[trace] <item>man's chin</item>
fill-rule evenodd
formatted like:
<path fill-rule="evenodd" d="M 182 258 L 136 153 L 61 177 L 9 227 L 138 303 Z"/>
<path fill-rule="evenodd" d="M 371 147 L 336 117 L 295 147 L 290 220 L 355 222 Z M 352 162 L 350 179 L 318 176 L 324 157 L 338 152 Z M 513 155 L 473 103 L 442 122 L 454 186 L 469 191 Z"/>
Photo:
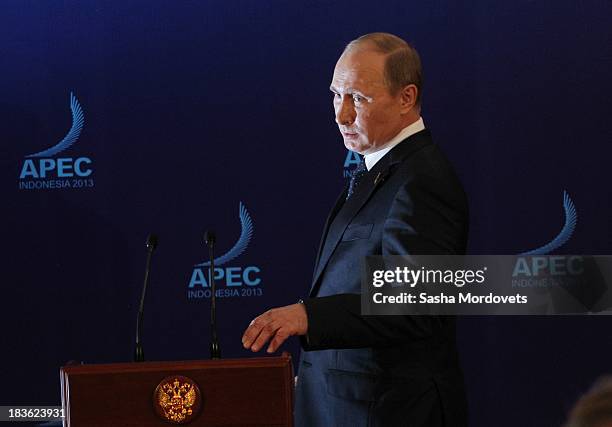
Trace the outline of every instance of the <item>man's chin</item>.
<path fill-rule="evenodd" d="M 362 153 L 367 150 L 367 147 L 366 147 L 358 141 L 353 140 L 355 139 L 350 139 L 344 138 L 344 144 L 347 149 L 351 151 L 356 152 L 360 154 L 364 154 Z"/>

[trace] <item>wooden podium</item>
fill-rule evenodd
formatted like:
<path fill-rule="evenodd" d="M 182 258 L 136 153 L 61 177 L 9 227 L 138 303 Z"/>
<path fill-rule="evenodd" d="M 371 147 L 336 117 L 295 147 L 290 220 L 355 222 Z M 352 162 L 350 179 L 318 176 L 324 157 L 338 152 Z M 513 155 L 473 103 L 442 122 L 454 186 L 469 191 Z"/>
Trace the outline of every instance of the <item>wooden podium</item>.
<path fill-rule="evenodd" d="M 60 371 L 63 409 L 65 414 L 64 427 L 165 427 L 184 424 L 190 426 L 251 426 L 256 427 L 293 426 L 293 371 L 290 354 L 285 353 L 279 357 L 169 362 L 150 362 L 63 366 Z"/>

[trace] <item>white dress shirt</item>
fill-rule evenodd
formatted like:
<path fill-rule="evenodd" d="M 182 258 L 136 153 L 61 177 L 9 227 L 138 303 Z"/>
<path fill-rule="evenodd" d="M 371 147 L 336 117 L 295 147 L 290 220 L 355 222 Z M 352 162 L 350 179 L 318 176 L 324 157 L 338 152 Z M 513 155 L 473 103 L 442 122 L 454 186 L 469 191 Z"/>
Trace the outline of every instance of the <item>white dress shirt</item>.
<path fill-rule="evenodd" d="M 384 144 L 383 148 L 373 153 L 366 154 L 364 159 L 366 167 L 368 171 L 372 169 L 372 167 L 394 147 L 399 143 L 410 136 L 425 129 L 425 125 L 421 116 L 417 121 L 404 128 L 394 137 L 388 143 Z"/>

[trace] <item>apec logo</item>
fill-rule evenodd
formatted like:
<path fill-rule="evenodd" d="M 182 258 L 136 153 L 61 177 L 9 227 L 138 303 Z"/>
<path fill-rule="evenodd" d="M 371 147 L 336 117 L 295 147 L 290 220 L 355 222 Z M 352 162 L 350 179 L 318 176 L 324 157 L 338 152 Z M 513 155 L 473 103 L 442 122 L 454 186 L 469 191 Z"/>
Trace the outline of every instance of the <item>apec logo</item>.
<path fill-rule="evenodd" d="M 359 154 L 355 152 L 348 150 L 344 163 L 343 170 L 343 178 L 350 178 L 352 174 L 353 169 L 361 163 L 361 158 Z"/>
<path fill-rule="evenodd" d="M 565 217 L 564 225 L 561 230 L 551 241 L 540 247 L 519 254 L 512 275 L 512 287 L 547 287 L 555 285 L 554 276 L 575 276 L 583 273 L 583 258 L 579 256 L 547 256 L 569 241 L 575 230 L 578 216 L 576 208 L 568 193 L 564 190 L 563 199 L 563 206 Z"/>
<path fill-rule="evenodd" d="M 581 256 L 534 256 L 532 257 L 519 257 L 513 270 L 512 277 L 528 277 L 551 276 L 558 276 L 579 275 L 584 272 L 584 258 Z"/>
<path fill-rule="evenodd" d="M 247 248 L 254 234 L 253 222 L 245 206 L 240 201 L 239 208 L 239 217 L 241 225 L 241 233 L 235 245 L 225 254 L 214 259 L 215 264 L 214 275 L 216 287 L 216 297 L 251 297 L 263 295 L 260 276 L 261 270 L 258 266 L 244 266 L 222 267 L 242 254 Z M 187 298 L 192 299 L 210 298 L 211 294 L 210 283 L 210 261 L 195 264 L 188 287 Z"/>
<path fill-rule="evenodd" d="M 57 157 L 58 154 L 71 147 L 78 139 L 82 131 L 85 121 L 83 110 L 76 96 L 71 91 L 70 96 L 70 107 L 72 114 L 72 127 L 61 141 L 50 148 L 27 156 L 21 168 L 19 179 L 19 190 L 77 188 L 88 188 L 94 186 L 92 163 L 91 157 Z"/>

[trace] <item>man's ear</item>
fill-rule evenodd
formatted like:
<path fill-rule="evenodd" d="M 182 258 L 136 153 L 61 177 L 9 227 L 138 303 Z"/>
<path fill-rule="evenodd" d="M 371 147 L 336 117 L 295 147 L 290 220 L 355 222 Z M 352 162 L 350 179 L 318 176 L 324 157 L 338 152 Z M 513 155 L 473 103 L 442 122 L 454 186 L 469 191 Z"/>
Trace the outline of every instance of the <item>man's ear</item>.
<path fill-rule="evenodd" d="M 405 86 L 400 90 L 400 94 L 401 112 L 404 114 L 410 112 L 416 106 L 416 102 L 418 93 L 418 88 L 413 83 L 409 85 Z"/>

